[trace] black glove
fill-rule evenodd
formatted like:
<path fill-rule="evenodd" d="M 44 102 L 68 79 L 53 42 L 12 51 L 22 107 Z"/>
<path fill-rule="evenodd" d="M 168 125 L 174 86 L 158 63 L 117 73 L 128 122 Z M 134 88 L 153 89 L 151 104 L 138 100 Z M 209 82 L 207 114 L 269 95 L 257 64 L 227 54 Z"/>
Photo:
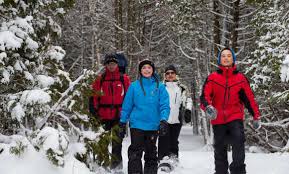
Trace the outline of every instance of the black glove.
<path fill-rule="evenodd" d="M 187 109 L 186 108 L 184 115 L 184 119 L 186 123 L 192 122 L 191 121 L 191 110 Z"/>
<path fill-rule="evenodd" d="M 163 136 L 167 135 L 168 131 L 168 125 L 167 121 L 163 120 L 160 121 L 159 131 L 159 135 L 162 136 Z"/>
<path fill-rule="evenodd" d="M 260 129 L 261 126 L 260 121 L 261 120 L 253 120 L 253 128 L 257 130 Z"/>
<path fill-rule="evenodd" d="M 119 136 L 120 138 L 124 138 L 126 134 L 126 123 L 119 122 Z"/>
<path fill-rule="evenodd" d="M 212 120 L 216 119 L 217 115 L 217 111 L 212 105 L 208 105 L 205 110 L 206 116 L 211 120 Z"/>

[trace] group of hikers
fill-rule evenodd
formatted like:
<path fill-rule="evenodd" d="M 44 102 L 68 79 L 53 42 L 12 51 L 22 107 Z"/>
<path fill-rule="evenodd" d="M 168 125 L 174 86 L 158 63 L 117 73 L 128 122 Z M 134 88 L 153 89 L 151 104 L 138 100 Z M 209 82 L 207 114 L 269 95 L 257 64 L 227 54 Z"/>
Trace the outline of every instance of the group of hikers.
<path fill-rule="evenodd" d="M 156 72 L 155 66 L 153 61 L 146 59 L 139 62 L 138 67 L 139 78 L 135 81 L 131 83 L 130 78 L 119 64 L 119 55 L 115 54 L 107 54 L 104 60 L 105 72 L 98 76 L 92 85 L 93 90 L 97 92 L 90 101 L 90 112 L 94 115 L 98 117 L 105 130 L 109 131 L 116 127 L 119 141 L 112 141 L 112 154 L 114 158 L 111 163 L 111 169 L 116 173 L 121 173 L 123 167 L 122 156 L 122 141 L 126 134 L 128 123 L 130 130 L 131 143 L 128 149 L 128 174 L 156 174 L 164 159 L 172 159 L 176 162 L 179 162 L 179 136 L 183 122 L 190 122 L 191 115 L 190 110 L 187 106 L 187 91 L 185 86 L 181 84 L 177 77 L 178 71 L 174 65 L 169 65 L 165 68 L 164 75 L 164 81 L 162 82 Z M 233 50 L 229 48 L 224 48 L 219 52 L 218 59 L 218 70 L 208 76 L 203 86 L 203 90 L 200 99 L 200 106 L 210 120 L 213 128 L 214 138 L 214 145 L 215 174 L 228 174 L 228 168 L 231 174 L 245 174 L 245 149 L 244 144 L 245 140 L 243 123 L 244 117 L 244 106 L 248 109 L 249 113 L 253 115 L 253 127 L 256 129 L 260 128 L 260 113 L 248 80 L 245 75 L 237 71 L 236 64 L 236 56 Z M 232 163 L 228 166 L 227 152 L 228 144 L 232 145 Z M 144 168 L 141 160 L 144 152 Z"/>

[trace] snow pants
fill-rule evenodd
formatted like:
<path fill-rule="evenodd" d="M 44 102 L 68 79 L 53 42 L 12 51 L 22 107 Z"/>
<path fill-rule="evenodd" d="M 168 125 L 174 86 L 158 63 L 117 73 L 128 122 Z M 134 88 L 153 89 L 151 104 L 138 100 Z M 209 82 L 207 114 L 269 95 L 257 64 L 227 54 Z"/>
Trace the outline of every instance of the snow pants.
<path fill-rule="evenodd" d="M 178 140 L 180 133 L 182 125 L 179 123 L 177 124 L 169 124 L 169 127 L 168 134 L 164 136 L 160 136 L 158 142 L 158 160 L 162 160 L 164 156 L 173 156 L 177 158 L 178 158 L 179 152 L 179 145 L 178 147 L 179 142 Z"/>
<path fill-rule="evenodd" d="M 132 128 L 130 129 L 131 137 L 131 144 L 128 149 L 128 174 L 157 174 L 157 149 L 156 145 L 157 135 L 157 131 L 146 131 L 138 129 Z M 145 163 L 144 167 L 143 171 L 142 162 L 142 157 L 144 151 L 144 158 Z"/>
<path fill-rule="evenodd" d="M 228 172 L 227 148 L 229 144 L 232 146 L 232 160 L 233 160 L 229 167 L 230 169 L 230 173 L 233 174 L 245 174 L 246 172 L 245 166 L 246 166 L 244 162 L 245 160 L 245 147 L 244 145 L 245 139 L 243 121 L 241 120 L 235 120 L 226 124 L 217 125 L 213 125 L 214 139 L 214 147 L 215 169 L 215 174 L 227 174 Z"/>
<path fill-rule="evenodd" d="M 119 137 L 118 140 L 112 139 L 112 156 L 111 165 L 111 169 L 121 169 L 123 168 L 122 159 L 122 143 L 123 139 Z M 119 130 L 117 129 L 113 129 L 113 127 L 117 126 L 119 124 L 119 120 L 117 119 L 115 120 L 102 120 L 101 122 L 103 126 L 103 128 L 107 131 L 111 131 L 113 135 L 119 135 L 117 131 Z"/>

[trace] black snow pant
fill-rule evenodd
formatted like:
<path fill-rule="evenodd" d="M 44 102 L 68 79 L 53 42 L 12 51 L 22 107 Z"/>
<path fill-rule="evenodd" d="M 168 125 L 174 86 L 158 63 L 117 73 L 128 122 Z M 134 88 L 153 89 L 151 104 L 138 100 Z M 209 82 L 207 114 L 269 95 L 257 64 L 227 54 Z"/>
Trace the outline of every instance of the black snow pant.
<path fill-rule="evenodd" d="M 112 156 L 111 165 L 111 169 L 121 169 L 123 168 L 122 159 L 122 143 L 123 139 L 119 137 L 120 138 L 114 139 L 113 138 L 111 139 L 112 143 Z M 107 131 L 111 131 L 111 132 L 114 136 L 118 136 L 118 129 L 112 129 L 116 127 L 115 126 L 119 125 L 119 119 L 115 119 L 117 120 L 102 120 L 101 122 L 103 126 L 103 128 Z"/>
<path fill-rule="evenodd" d="M 178 147 L 179 142 L 178 140 L 180 133 L 182 125 L 183 124 L 177 123 L 179 124 L 169 124 L 169 127 L 168 134 L 164 136 L 160 136 L 158 142 L 158 159 L 159 161 L 163 159 L 163 157 L 168 156 L 170 157 L 173 156 L 177 158 L 178 158 L 179 154 L 179 145 Z"/>
<path fill-rule="evenodd" d="M 244 162 L 245 160 L 245 149 L 244 144 L 245 140 L 244 131 L 243 121 L 241 120 L 235 120 L 226 124 L 217 125 L 213 125 L 214 137 L 214 147 L 215 169 L 215 174 L 227 174 L 228 172 L 227 148 L 229 143 L 232 147 L 232 160 L 233 160 L 229 167 L 230 169 L 230 174 L 243 174 L 247 173 L 245 168 L 246 166 Z"/>
<path fill-rule="evenodd" d="M 146 131 L 138 129 L 132 128 L 130 129 L 131 137 L 131 144 L 128 149 L 128 174 L 157 174 L 157 149 L 156 145 L 157 135 L 157 131 Z M 145 164 L 144 166 L 144 170 L 143 172 L 142 162 L 142 158 L 143 152 L 145 152 L 144 157 Z"/>

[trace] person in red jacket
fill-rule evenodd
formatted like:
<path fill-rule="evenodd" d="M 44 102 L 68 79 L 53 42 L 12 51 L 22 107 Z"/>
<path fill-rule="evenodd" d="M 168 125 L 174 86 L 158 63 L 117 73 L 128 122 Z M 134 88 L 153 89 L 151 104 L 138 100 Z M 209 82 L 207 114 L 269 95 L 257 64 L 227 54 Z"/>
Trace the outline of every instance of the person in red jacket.
<path fill-rule="evenodd" d="M 98 116 L 105 130 L 111 130 L 114 126 L 118 126 L 120 118 L 121 108 L 126 92 L 130 84 L 130 78 L 125 74 L 119 72 L 118 60 L 115 54 L 109 54 L 105 56 L 104 64 L 105 66 L 105 72 L 97 77 L 93 84 L 92 83 L 92 87 L 99 95 L 93 96 L 93 104 L 91 113 L 92 113 Z M 122 158 L 121 154 L 122 148 L 122 138 L 120 135 L 120 142 L 112 141 L 112 154 L 116 159 L 112 161 L 111 168 L 117 170 L 122 168 Z M 116 133 L 118 135 L 120 134 Z"/>
<path fill-rule="evenodd" d="M 245 75 L 237 71 L 235 61 L 236 63 L 236 57 L 234 51 L 229 48 L 223 48 L 218 55 L 218 61 L 219 69 L 208 76 L 204 84 L 202 94 L 200 98 L 201 102 L 201 107 L 205 112 L 207 116 L 211 119 L 211 124 L 213 125 L 214 141 L 215 174 L 228 174 L 228 168 L 229 167 L 231 174 L 246 174 L 245 155 L 245 149 L 244 145 L 245 139 L 243 122 L 244 118 L 244 105 L 253 117 L 253 127 L 257 129 L 260 127 L 260 113 L 248 80 Z M 232 148 L 232 163 L 228 166 L 227 153 L 227 143 L 231 144 Z"/>

